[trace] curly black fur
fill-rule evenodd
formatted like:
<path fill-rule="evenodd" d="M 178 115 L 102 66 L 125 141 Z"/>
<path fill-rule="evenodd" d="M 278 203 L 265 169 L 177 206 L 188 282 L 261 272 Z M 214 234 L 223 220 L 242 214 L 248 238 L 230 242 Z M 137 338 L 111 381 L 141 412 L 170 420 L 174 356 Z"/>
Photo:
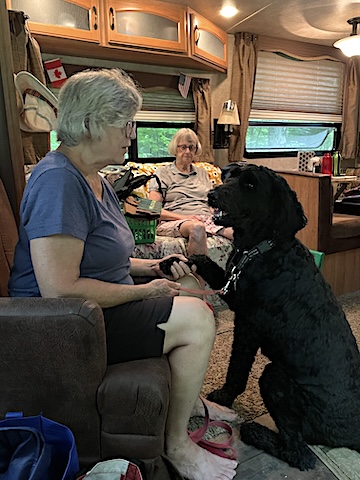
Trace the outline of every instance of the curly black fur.
<path fill-rule="evenodd" d="M 237 283 L 224 298 L 235 314 L 234 338 L 231 357 L 224 387 L 210 394 L 208 399 L 230 407 L 235 398 L 245 390 L 248 377 L 258 348 L 272 361 L 265 368 L 259 382 L 264 403 L 279 430 L 278 434 L 253 422 L 241 425 L 241 436 L 244 441 L 277 457 L 302 470 L 314 467 L 316 458 L 306 444 L 322 444 L 334 447 L 348 447 L 360 451 L 360 359 L 358 347 L 341 307 L 318 269 L 310 252 L 294 236 L 307 223 L 302 207 L 284 179 L 269 169 L 252 165 L 243 166 L 235 165 L 228 173 L 224 183 L 209 193 L 209 204 L 220 211 L 214 217 L 219 224 L 233 227 L 235 255 L 230 262 L 237 263 L 244 252 L 265 240 L 275 240 L 275 247 L 251 260 L 243 269 Z M 189 259 L 196 264 L 198 273 L 215 289 L 223 287 L 229 275 L 207 257 L 196 254 Z"/>
<path fill-rule="evenodd" d="M 179 260 L 179 258 L 175 256 L 174 256 L 161 261 L 159 264 L 159 267 L 162 272 L 166 275 L 170 276 L 172 275 L 171 268 L 174 262 L 178 262 Z M 193 264 L 194 263 L 188 260 L 186 263 L 191 269 L 191 267 Z"/>

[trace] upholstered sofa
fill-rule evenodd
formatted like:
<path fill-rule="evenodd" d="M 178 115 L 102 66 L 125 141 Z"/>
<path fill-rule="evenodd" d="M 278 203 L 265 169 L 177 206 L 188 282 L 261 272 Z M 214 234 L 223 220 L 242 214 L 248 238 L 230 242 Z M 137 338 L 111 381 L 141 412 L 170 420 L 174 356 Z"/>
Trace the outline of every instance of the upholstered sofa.
<path fill-rule="evenodd" d="M 155 240 L 151 243 L 146 243 L 136 244 L 133 256 L 137 258 L 158 258 L 175 253 L 182 254 L 187 256 L 187 240 L 182 238 L 176 238 L 156 235 Z M 212 236 L 207 238 L 208 256 L 221 266 L 225 267 L 228 258 L 232 249 L 232 242 L 220 236 Z M 155 173 L 157 168 L 168 164 L 171 162 L 153 163 L 142 163 L 128 162 L 126 166 L 128 169 L 130 166 L 135 176 L 143 174 L 150 175 Z M 221 169 L 217 166 L 213 164 L 205 162 L 197 162 L 196 166 L 204 168 L 207 172 L 213 185 L 215 186 L 221 183 Z M 120 168 L 120 172 L 115 168 L 112 174 L 111 168 L 103 171 L 110 183 L 114 183 L 123 173 Z M 221 306 L 222 303 L 218 296 L 212 297 L 208 296 L 207 300 L 214 306 Z M 137 192 L 142 195 L 147 195 L 148 191 L 148 184 Z"/>
<path fill-rule="evenodd" d="M 26 415 L 37 415 L 41 412 L 47 417 L 69 426 L 74 433 L 81 466 L 87 466 L 98 460 L 114 457 L 141 459 L 145 461 L 148 478 L 154 480 L 180 479 L 173 470 L 169 471 L 162 455 L 164 451 L 164 435 L 169 401 L 170 381 L 170 367 L 166 356 L 107 366 L 104 322 L 101 308 L 94 302 L 76 298 L 8 298 L 7 286 L 17 235 L 15 220 L 3 185 L 0 179 L 0 383 L 1 387 L 0 404 L 0 419 L 9 411 L 21 411 Z"/>

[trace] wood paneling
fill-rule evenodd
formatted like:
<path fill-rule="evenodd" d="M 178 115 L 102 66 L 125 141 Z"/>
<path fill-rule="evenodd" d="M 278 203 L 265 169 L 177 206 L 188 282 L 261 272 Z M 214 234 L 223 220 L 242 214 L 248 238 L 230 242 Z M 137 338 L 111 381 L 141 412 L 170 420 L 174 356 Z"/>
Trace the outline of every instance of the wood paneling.
<path fill-rule="evenodd" d="M 295 174 L 290 173 L 278 172 L 287 182 L 291 189 L 295 191 L 298 199 L 302 205 L 308 221 L 306 227 L 299 232 L 298 231 L 297 237 L 306 246 L 311 249 L 317 250 L 318 244 L 319 207 L 319 183 L 318 178 L 311 175 L 300 176 Z"/>
<path fill-rule="evenodd" d="M 355 249 L 336 253 L 325 255 L 324 264 L 322 272 L 326 280 L 330 285 L 335 295 L 339 295 L 350 292 L 360 290 L 360 249 Z"/>

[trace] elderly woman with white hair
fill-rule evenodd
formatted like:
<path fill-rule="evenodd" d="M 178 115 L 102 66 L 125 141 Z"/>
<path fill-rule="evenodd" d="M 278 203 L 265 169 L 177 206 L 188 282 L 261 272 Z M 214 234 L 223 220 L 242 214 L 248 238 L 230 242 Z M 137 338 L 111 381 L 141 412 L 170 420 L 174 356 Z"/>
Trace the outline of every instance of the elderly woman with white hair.
<path fill-rule="evenodd" d="M 183 237 L 188 239 L 187 251 L 189 255 L 194 254 L 207 254 L 207 235 L 220 235 L 233 240 L 233 228 L 226 228 L 214 224 L 212 217 L 212 211 L 207 202 L 207 194 L 211 190 L 212 185 L 208 175 L 204 169 L 198 167 L 193 163 L 195 158 L 201 156 L 202 148 L 196 133 L 188 128 L 182 128 L 175 133 L 168 146 L 168 152 L 176 157 L 174 162 L 170 165 L 158 168 L 155 173 L 159 181 L 152 179 L 149 186 L 149 198 L 163 203 L 163 208 L 160 217 L 160 221 L 157 227 L 157 234 L 174 237 Z"/>
<path fill-rule="evenodd" d="M 200 298 L 179 296 L 181 280 L 191 272 L 184 257 L 180 256 L 172 269 L 172 275 L 167 277 L 160 271 L 159 260 L 147 260 L 130 258 L 134 247 L 133 236 L 120 210 L 118 200 L 111 186 L 98 172 L 107 165 L 123 163 L 125 154 L 135 133 L 134 116 L 141 106 L 142 99 L 137 87 L 128 75 L 116 69 L 79 72 L 69 78 L 60 91 L 59 97 L 57 134 L 60 144 L 57 150 L 48 153 L 35 167 L 24 191 L 20 212 L 20 231 L 9 286 L 11 296 L 76 297 L 95 300 L 102 308 L 104 313 L 109 364 L 168 354 L 172 375 L 170 402 L 166 431 L 166 453 L 185 477 L 191 480 L 230 479 L 235 476 L 236 461 L 222 458 L 202 449 L 189 438 L 187 428 L 191 414 L 201 414 L 203 408 L 198 397 L 203 382 L 215 336 L 214 317 L 208 306 Z M 229 419 L 234 418 L 234 412 L 208 402 L 211 417 Z M 132 276 L 154 277 L 151 282 L 135 285 Z"/>

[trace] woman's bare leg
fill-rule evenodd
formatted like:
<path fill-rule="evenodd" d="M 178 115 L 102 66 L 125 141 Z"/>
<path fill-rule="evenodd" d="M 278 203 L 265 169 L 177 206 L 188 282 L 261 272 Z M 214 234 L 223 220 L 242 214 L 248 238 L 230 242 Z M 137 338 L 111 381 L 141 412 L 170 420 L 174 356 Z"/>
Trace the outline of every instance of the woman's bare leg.
<path fill-rule="evenodd" d="M 181 224 L 179 229 L 182 236 L 188 239 L 188 243 L 187 250 L 189 256 L 193 254 L 202 254 L 207 255 L 208 250 L 207 247 L 207 235 L 205 230 L 205 226 L 202 222 L 194 220 L 188 220 L 190 221 L 185 221 Z"/>
<path fill-rule="evenodd" d="M 165 331 L 164 353 L 168 354 L 172 375 L 172 381 L 170 401 L 166 431 L 166 453 L 184 476 L 190 480 L 231 480 L 235 475 L 237 462 L 219 457 L 203 449 L 191 441 L 187 432 L 188 423 L 203 383 L 215 336 L 215 324 L 212 312 L 203 301 L 194 297 L 175 297 L 172 311 L 168 322 L 159 326 Z"/>
<path fill-rule="evenodd" d="M 218 420 L 231 422 L 237 420 L 237 413 L 232 409 L 217 404 L 206 399 L 202 397 L 198 397 L 195 403 L 191 416 L 205 416 L 205 411 L 204 407 L 203 402 L 205 402 L 208 410 L 210 419 L 214 420 Z M 182 287 L 193 290 L 202 290 L 203 287 L 195 276 L 191 274 L 185 276 L 178 279 L 177 282 L 181 283 Z M 192 296 L 197 297 L 203 299 L 203 294 L 180 291 L 180 295 Z"/>

